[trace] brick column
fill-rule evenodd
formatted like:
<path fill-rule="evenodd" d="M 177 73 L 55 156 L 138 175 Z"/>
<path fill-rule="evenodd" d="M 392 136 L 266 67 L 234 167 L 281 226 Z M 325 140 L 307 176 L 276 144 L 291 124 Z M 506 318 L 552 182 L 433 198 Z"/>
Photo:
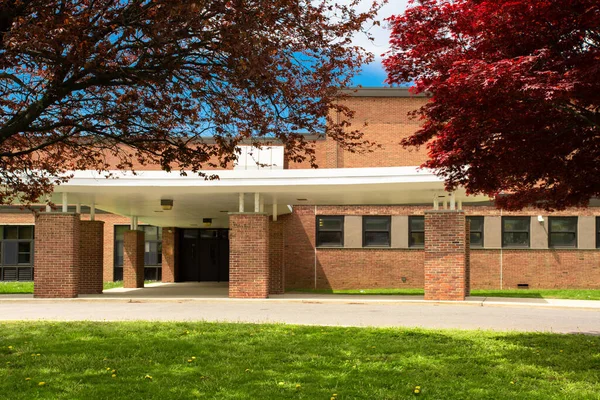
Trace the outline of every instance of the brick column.
<path fill-rule="evenodd" d="M 269 294 L 284 294 L 284 237 L 284 222 L 280 220 L 278 221 L 270 221 L 269 226 L 269 240 L 270 262 L 270 287 Z"/>
<path fill-rule="evenodd" d="M 145 236 L 143 231 L 128 230 L 124 234 L 124 244 L 123 273 L 123 288 L 144 288 L 144 252 Z"/>
<path fill-rule="evenodd" d="M 103 290 L 103 267 L 104 245 L 103 237 L 104 231 L 104 221 L 80 221 L 80 263 L 81 269 L 80 273 L 79 294 L 101 294 Z"/>
<path fill-rule="evenodd" d="M 230 243 L 230 268 L 229 297 L 236 298 L 267 298 L 269 293 L 269 217 L 263 213 L 231 213 L 229 217 L 230 231 L 229 235 Z"/>
<path fill-rule="evenodd" d="M 172 227 L 164 227 L 162 230 L 162 282 L 175 282 L 178 274 L 176 260 L 178 245 L 178 233 L 176 228 Z"/>
<path fill-rule="evenodd" d="M 467 286 L 468 260 L 469 249 L 467 245 L 466 232 L 467 226 L 464 211 L 446 210 L 425 211 L 425 300 L 464 300 L 468 290 Z"/>
<path fill-rule="evenodd" d="M 34 247 L 34 297 L 41 298 L 70 298 L 77 297 L 79 292 L 80 254 L 80 225 L 79 214 L 71 213 L 41 213 L 36 217 Z"/>

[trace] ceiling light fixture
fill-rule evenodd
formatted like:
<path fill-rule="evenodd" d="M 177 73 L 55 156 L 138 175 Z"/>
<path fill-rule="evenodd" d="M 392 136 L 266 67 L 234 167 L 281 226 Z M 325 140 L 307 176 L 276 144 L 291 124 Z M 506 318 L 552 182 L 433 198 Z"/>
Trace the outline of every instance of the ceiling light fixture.
<path fill-rule="evenodd" d="M 166 211 L 172 210 L 173 206 L 173 200 L 171 199 L 161 199 L 161 208 Z"/>

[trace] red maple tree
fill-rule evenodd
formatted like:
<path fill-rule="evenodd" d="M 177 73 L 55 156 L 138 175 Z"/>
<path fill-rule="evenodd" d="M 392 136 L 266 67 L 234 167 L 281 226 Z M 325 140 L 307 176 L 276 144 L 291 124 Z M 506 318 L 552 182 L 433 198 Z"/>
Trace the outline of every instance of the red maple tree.
<path fill-rule="evenodd" d="M 351 45 L 351 38 L 358 32 L 366 32 L 378 8 L 376 3 L 366 12 L 356 12 L 358 0 L 339 6 L 333 0 L 229 0 L 225 1 L 121 0 L 0 0 L 0 204 L 18 199 L 22 203 L 36 202 L 54 186 L 69 179 L 69 171 L 88 169 L 106 172 L 111 166 L 109 160 L 117 159 L 117 168 L 128 169 L 139 163 L 157 163 L 165 170 L 193 170 L 228 166 L 236 157 L 236 146 L 242 142 L 277 141 L 285 146 L 288 160 L 315 162 L 314 152 L 305 139 L 306 134 L 327 135 L 349 150 L 369 145 L 359 131 L 346 129 L 352 112 L 340 102 L 340 91 L 372 56 L 362 49 Z M 329 118 L 332 110 L 337 111 L 339 118 Z"/>
<path fill-rule="evenodd" d="M 423 126 L 416 134 L 403 141 L 404 146 L 427 145 L 430 158 L 423 166 L 436 169 L 450 190 L 461 184 L 468 192 L 496 196 L 498 207 L 517 209 L 530 205 L 550 209 L 587 205 L 590 199 L 600 196 L 600 3 L 596 0 L 422 0 L 411 4 L 405 13 L 391 18 L 391 50 L 384 62 L 390 84 L 413 82 L 415 92 L 430 92 L 431 100 L 415 114 L 423 119 Z"/>

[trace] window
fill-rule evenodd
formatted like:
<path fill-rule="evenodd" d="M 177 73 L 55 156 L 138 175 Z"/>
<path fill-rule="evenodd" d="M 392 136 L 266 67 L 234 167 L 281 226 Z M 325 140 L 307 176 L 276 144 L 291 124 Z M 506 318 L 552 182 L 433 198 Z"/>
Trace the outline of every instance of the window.
<path fill-rule="evenodd" d="M 391 216 L 363 216 L 363 247 L 390 247 L 391 243 L 390 241 L 391 221 Z"/>
<path fill-rule="evenodd" d="M 548 230 L 549 238 L 548 247 L 577 248 L 577 225 L 578 221 L 577 217 L 549 217 L 549 223 Z"/>
<path fill-rule="evenodd" d="M 424 216 L 409 216 L 409 247 L 424 247 Z"/>
<path fill-rule="evenodd" d="M 154 226 L 139 226 L 138 229 L 144 231 L 145 235 L 144 254 L 144 262 L 145 266 L 144 275 L 145 280 L 162 280 L 162 271 L 161 267 L 162 261 L 162 228 Z M 115 225 L 114 261 L 114 281 L 123 280 L 123 263 L 124 249 L 123 247 L 124 233 L 130 229 L 130 225 Z"/>
<path fill-rule="evenodd" d="M 528 248 L 530 245 L 530 217 L 502 217 L 502 247 L 519 247 Z"/>
<path fill-rule="evenodd" d="M 28 281 L 33 280 L 33 266 L 34 226 L 28 225 L 28 226 L 6 225 L 8 226 L 0 226 L 0 280 L 11 281 Z"/>
<path fill-rule="evenodd" d="M 317 247 L 343 247 L 343 234 L 344 216 L 317 216 L 316 221 L 316 237 Z"/>
<path fill-rule="evenodd" d="M 484 222 L 484 217 L 480 216 L 468 216 L 467 219 L 470 223 L 470 247 L 483 247 Z"/>

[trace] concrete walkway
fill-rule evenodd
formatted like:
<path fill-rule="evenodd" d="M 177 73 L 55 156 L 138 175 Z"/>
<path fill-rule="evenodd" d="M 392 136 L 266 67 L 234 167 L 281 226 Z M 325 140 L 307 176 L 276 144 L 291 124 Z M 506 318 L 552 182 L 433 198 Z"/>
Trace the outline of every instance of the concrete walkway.
<path fill-rule="evenodd" d="M 547 299 L 470 298 L 464 302 L 430 302 L 423 300 L 422 296 L 379 296 L 288 294 L 261 300 L 227 299 L 227 288 L 223 285 L 206 285 L 198 292 L 198 285 L 158 284 L 142 289 L 113 289 L 97 296 L 83 296 L 77 299 L 46 300 L 33 298 L 29 295 L 14 296 L 0 295 L 0 320 L 60 320 L 65 321 L 84 320 L 107 321 L 142 320 L 171 321 L 207 321 L 302 324 L 307 325 L 402 327 L 509 330 L 591 334 L 600 335 L 600 301 L 551 300 Z"/>

